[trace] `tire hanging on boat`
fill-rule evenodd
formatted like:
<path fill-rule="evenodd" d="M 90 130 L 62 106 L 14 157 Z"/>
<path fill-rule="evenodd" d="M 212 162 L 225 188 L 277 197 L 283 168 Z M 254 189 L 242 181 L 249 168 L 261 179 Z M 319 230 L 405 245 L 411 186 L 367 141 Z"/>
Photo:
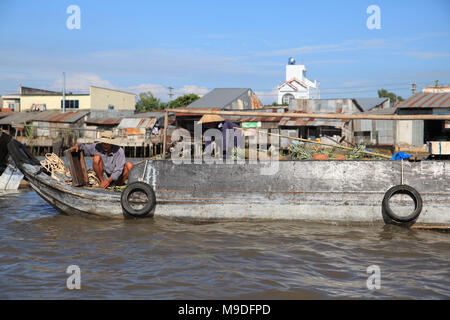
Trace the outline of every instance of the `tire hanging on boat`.
<path fill-rule="evenodd" d="M 123 191 L 121 197 L 121 205 L 124 212 L 125 213 L 133 217 L 140 218 L 151 216 L 153 215 L 153 211 L 156 205 L 156 197 L 153 188 L 149 184 L 142 182 L 133 182 L 126 187 Z M 129 196 L 136 192 L 143 192 L 146 196 L 148 200 L 142 208 L 138 209 L 133 208 L 130 204 Z"/>
<path fill-rule="evenodd" d="M 422 198 L 420 194 L 417 190 L 412 187 L 408 185 L 396 185 L 388 190 L 385 194 L 382 203 L 382 208 L 385 214 L 393 221 L 399 224 L 409 224 L 415 221 L 419 216 L 422 210 L 423 206 L 423 202 Z M 404 194 L 408 195 L 413 199 L 415 207 L 414 211 L 406 217 L 396 215 L 390 207 L 389 201 L 395 194 Z"/>

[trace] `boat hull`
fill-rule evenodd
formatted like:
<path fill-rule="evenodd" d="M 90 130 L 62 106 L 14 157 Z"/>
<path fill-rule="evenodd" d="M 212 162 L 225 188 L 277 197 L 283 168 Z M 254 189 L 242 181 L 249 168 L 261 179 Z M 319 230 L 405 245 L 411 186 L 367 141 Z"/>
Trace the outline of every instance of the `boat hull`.
<path fill-rule="evenodd" d="M 344 223 L 385 223 L 387 218 L 382 209 L 382 201 L 387 190 L 396 185 L 407 184 L 418 190 L 423 200 L 423 210 L 416 223 L 450 225 L 450 161 L 424 161 L 420 162 L 396 161 L 281 161 L 276 164 L 276 170 L 268 170 L 275 163 L 239 164 L 181 164 L 177 165 L 170 161 L 150 161 L 137 165 L 130 176 L 130 181 L 141 180 L 153 186 L 156 192 L 158 204 L 154 215 L 200 220 L 211 220 L 230 219 L 237 220 L 260 219 L 279 219 L 321 221 L 332 221 Z"/>

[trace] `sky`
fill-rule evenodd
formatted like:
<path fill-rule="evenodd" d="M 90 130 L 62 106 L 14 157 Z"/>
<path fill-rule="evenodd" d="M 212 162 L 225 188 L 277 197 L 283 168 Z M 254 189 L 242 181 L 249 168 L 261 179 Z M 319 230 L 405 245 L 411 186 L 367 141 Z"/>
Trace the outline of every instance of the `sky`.
<path fill-rule="evenodd" d="M 306 66 L 308 79 L 320 81 L 321 98 L 377 97 L 377 89 L 384 88 L 406 98 L 411 96 L 411 82 L 415 82 L 419 89 L 435 83 L 450 84 L 450 0 L 408 1 L 355 0 L 339 1 L 248 1 L 244 0 L 210 1 L 144 1 L 24 0 L 18 1 L 0 0 L 0 94 L 18 93 L 19 85 L 62 91 L 64 71 L 67 91 L 88 92 L 90 85 L 117 89 L 137 93 L 149 91 L 164 101 L 169 100 L 168 87 L 172 86 L 176 97 L 188 93 L 204 94 L 215 88 L 251 88 L 266 105 L 276 101 L 276 89 L 285 79 L 285 67 L 289 57 Z M 369 29 L 367 23 L 374 11 L 366 12 L 371 4 L 380 8 L 380 29 Z M 67 28 L 67 20 L 73 23 L 73 12 L 66 11 L 71 4 L 80 8 L 80 29 Z"/>

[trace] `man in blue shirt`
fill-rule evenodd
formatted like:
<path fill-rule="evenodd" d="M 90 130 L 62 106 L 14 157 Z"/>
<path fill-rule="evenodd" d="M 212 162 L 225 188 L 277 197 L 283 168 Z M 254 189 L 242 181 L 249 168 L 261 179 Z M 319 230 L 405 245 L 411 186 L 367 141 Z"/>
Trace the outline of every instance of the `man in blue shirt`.
<path fill-rule="evenodd" d="M 227 149 L 227 139 L 229 138 L 226 131 L 231 130 L 232 136 L 231 135 L 232 140 L 228 142 L 231 144 L 230 150 L 234 147 L 238 147 L 240 144 L 242 138 L 243 140 L 243 135 L 241 131 L 237 132 L 237 136 L 234 132 L 234 128 L 239 126 L 239 125 L 224 119 L 217 115 L 204 115 L 199 121 L 200 124 L 205 125 L 205 129 L 216 128 L 222 131 L 222 144 L 221 148 L 223 153 L 223 159 L 226 159 Z M 207 141 L 204 146 L 208 147 L 210 145 L 211 141 Z"/>

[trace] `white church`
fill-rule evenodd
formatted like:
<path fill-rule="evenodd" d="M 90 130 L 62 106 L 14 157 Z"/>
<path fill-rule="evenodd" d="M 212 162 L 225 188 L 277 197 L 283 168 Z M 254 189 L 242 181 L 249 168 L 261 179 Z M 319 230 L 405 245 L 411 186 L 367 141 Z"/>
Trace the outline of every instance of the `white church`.
<path fill-rule="evenodd" d="M 278 87 L 278 104 L 288 104 L 293 99 L 320 99 L 320 84 L 317 80 L 313 82 L 306 78 L 306 73 L 307 71 L 305 65 L 296 65 L 294 58 L 289 58 L 288 65 L 286 65 L 286 81 Z"/>

